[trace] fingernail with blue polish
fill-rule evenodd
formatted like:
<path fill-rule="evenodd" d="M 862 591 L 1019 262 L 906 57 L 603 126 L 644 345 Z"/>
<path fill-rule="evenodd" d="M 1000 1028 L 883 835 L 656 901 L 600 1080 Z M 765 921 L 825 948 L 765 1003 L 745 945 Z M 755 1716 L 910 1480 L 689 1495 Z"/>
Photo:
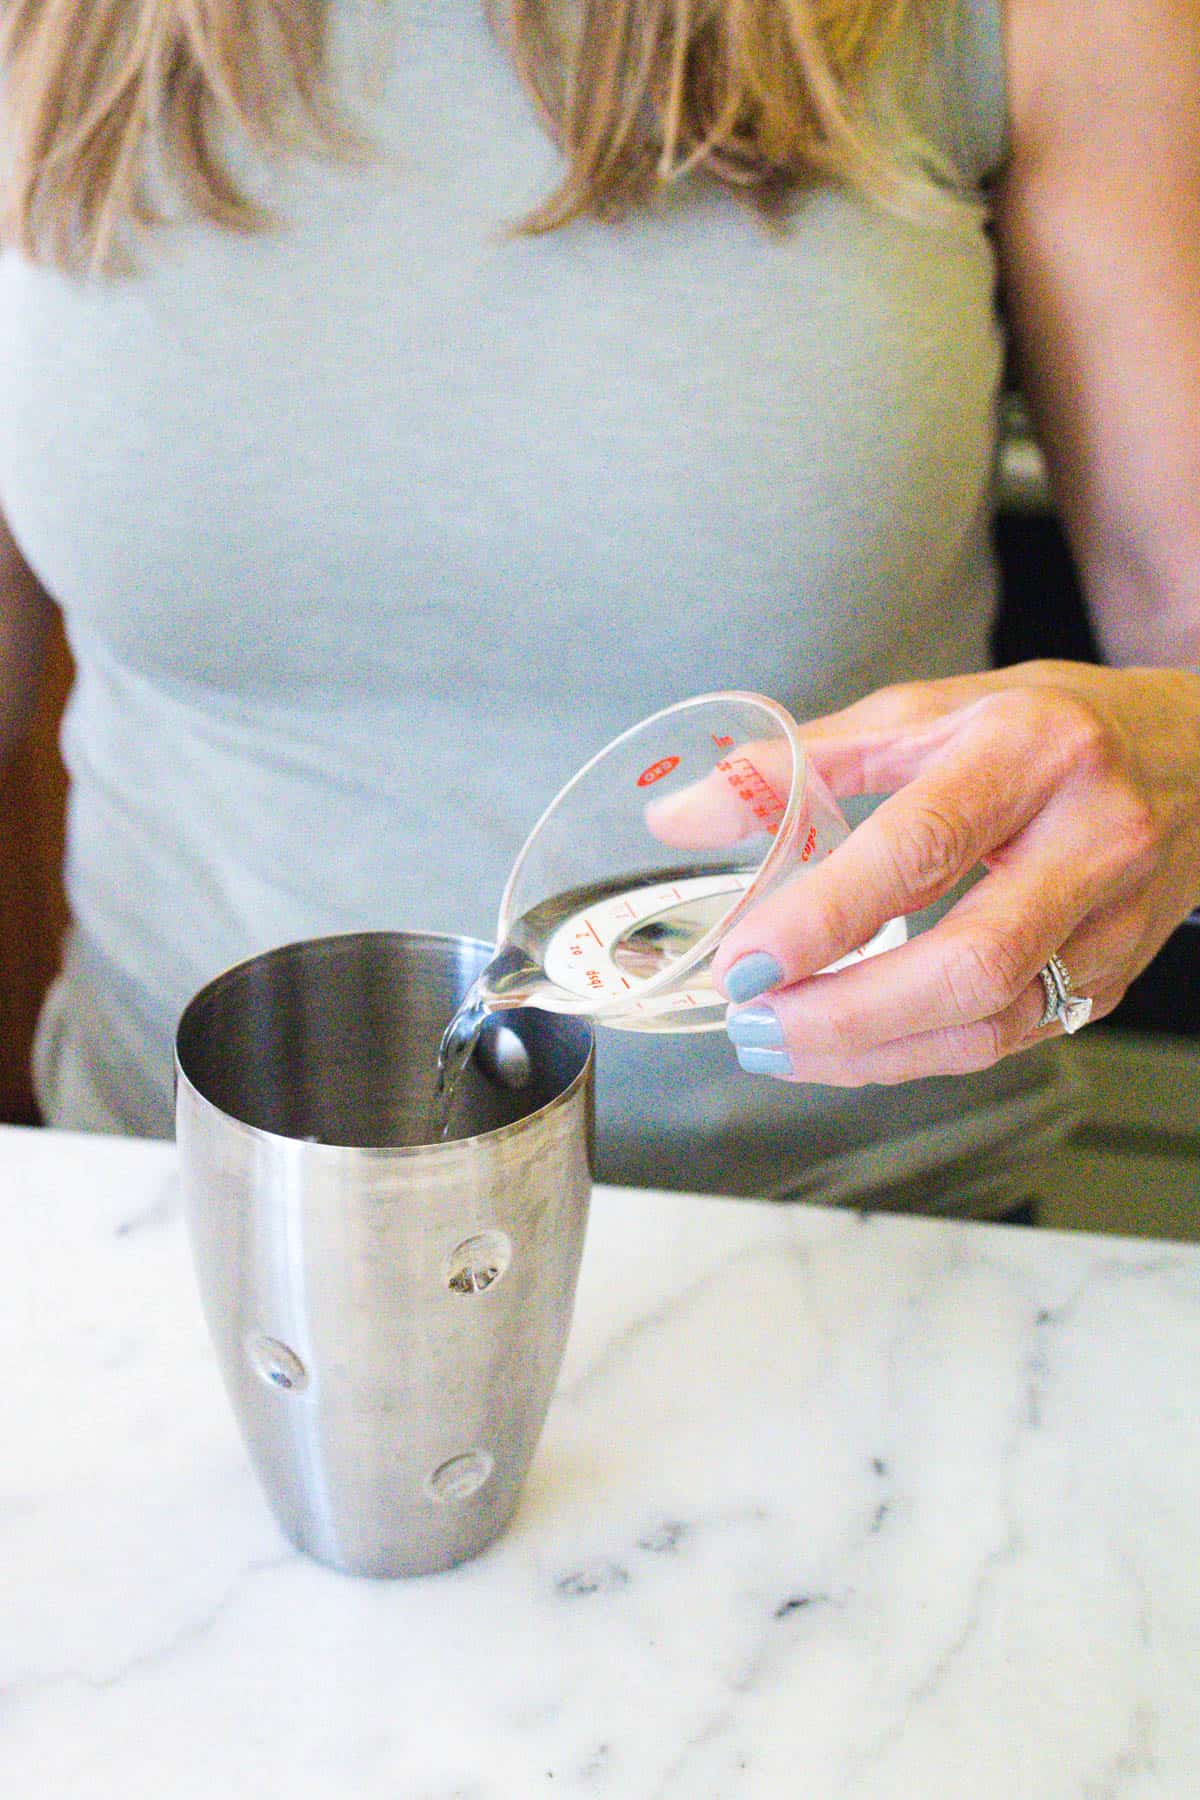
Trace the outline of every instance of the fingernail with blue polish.
<path fill-rule="evenodd" d="M 737 1046 L 778 1049 L 784 1044 L 783 1029 L 777 1014 L 770 1007 L 750 1005 L 728 1014 L 725 1027 L 731 1040 Z"/>
<path fill-rule="evenodd" d="M 746 1047 L 737 1049 L 738 1063 L 746 1073 L 785 1077 L 791 1073 L 790 1058 L 782 1051 L 758 1047 Z"/>
<path fill-rule="evenodd" d="M 784 971 L 778 961 L 768 953 L 756 952 L 745 955 L 737 960 L 726 973 L 724 984 L 727 997 L 736 1004 L 751 1000 L 783 982 Z"/>

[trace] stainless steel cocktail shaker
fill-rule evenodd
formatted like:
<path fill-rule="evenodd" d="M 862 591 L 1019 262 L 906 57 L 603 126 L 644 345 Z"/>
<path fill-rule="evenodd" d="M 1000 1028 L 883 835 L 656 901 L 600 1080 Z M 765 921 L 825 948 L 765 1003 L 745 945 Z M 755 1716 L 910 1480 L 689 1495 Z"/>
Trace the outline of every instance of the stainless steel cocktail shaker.
<path fill-rule="evenodd" d="M 228 1393 L 253 1462 L 283 1531 L 307 1553 L 348 1573 L 410 1576 L 446 1567 L 479 1552 L 509 1521 L 541 1430 L 567 1339 L 591 1193 L 592 1033 L 585 1021 L 528 1010 L 498 1017 L 490 1031 L 515 1030 L 528 1056 L 528 1081 L 515 1090 L 494 1074 L 504 1059 L 482 1054 L 465 1074 L 445 1142 L 425 1142 L 433 1118 L 439 1035 L 491 952 L 482 942 L 436 935 L 367 933 L 302 942 L 268 952 L 219 976 L 188 1005 L 176 1035 L 177 1127 L 188 1226 L 200 1293 Z"/>

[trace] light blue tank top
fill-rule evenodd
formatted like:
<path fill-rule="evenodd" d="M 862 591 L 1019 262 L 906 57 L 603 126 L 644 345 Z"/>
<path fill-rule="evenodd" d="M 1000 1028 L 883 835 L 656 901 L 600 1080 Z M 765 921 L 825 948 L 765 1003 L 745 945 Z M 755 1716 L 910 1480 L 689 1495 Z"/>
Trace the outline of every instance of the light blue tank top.
<path fill-rule="evenodd" d="M 188 222 L 146 241 L 135 279 L 85 283 L 0 259 L 0 502 L 27 557 L 64 610 L 79 673 L 63 733 L 71 784 L 67 879 L 76 928 L 40 1033 L 37 1076 L 47 1116 L 60 1125 L 170 1134 L 172 1028 L 188 996 L 220 969 L 272 943 L 340 930 L 411 927 L 491 936 L 503 877 L 529 826 L 562 781 L 611 735 L 677 697 L 724 686 L 761 689 L 808 717 L 890 681 L 982 666 L 996 593 L 989 534 L 1002 344 L 980 184 L 1003 156 L 1005 108 L 997 0 L 968 0 L 918 81 L 895 68 L 887 104 L 949 203 L 935 226 L 910 223 L 832 190 L 812 193 L 783 234 L 701 181 L 615 226 L 584 222 L 535 240 L 504 229 L 554 183 L 558 162 L 473 0 L 340 7 L 337 52 L 352 97 L 370 69 L 375 91 L 361 108 L 381 153 L 369 169 L 242 166 L 282 223 L 251 238 Z M 1030 1180 L 1023 1161 L 1059 1130 L 1063 1094 L 1051 1058 L 1024 1056 L 978 1079 L 845 1094 L 742 1076 L 724 1036 L 655 1042 L 602 1032 L 599 1079 L 601 1175 L 651 1184 L 987 1209 Z"/>

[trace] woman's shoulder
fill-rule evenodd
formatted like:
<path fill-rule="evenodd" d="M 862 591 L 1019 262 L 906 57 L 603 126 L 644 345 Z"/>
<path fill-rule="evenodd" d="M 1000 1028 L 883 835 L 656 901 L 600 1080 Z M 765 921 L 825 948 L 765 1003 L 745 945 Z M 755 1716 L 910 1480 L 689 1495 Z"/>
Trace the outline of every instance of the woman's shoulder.
<path fill-rule="evenodd" d="M 1172 133 L 1182 147 L 1193 141 L 1200 91 L 1200 9 L 1195 0 L 931 0 L 912 14 L 921 46 L 925 92 L 931 96 L 937 134 L 963 180 L 983 185 L 1015 155 L 1052 148 L 1052 154 L 1085 157 L 1093 152 L 1122 159 L 1133 152 L 1144 123 L 1153 118 L 1155 138 Z"/>
<path fill-rule="evenodd" d="M 1200 9 L 1194 0 L 996 0 L 1002 6 L 1013 148 L 1036 150 L 1053 146 L 1073 155 L 1137 156 L 1141 126 L 1153 118 L 1157 127 L 1179 125 L 1184 142 L 1193 129 L 1200 92 Z"/>

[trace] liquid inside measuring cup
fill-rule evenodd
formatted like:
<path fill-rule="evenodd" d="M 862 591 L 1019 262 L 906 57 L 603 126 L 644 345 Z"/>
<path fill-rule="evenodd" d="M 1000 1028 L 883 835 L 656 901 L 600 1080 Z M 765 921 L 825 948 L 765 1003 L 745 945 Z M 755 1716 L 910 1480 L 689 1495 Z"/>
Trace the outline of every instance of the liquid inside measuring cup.
<path fill-rule="evenodd" d="M 434 1137 L 447 1136 L 456 1086 L 492 1013 L 531 1004 L 551 1011 L 590 1014 L 621 1029 L 652 1032 L 687 1029 L 690 1014 L 697 1030 L 721 1024 L 726 1004 L 712 982 L 707 964 L 689 972 L 685 980 L 648 996 L 640 990 L 685 957 L 722 919 L 757 878 L 757 867 L 694 865 L 657 873 L 651 882 L 628 877 L 574 889 L 542 902 L 516 922 L 503 945 L 472 986 L 443 1035 L 439 1048 Z M 905 943 L 907 930 L 903 916 L 888 921 L 870 941 L 826 966 L 829 973 Z"/>
<path fill-rule="evenodd" d="M 706 1000 L 724 1009 L 705 971 L 697 971 L 683 987 L 644 998 L 639 991 L 682 959 L 718 923 L 754 879 L 755 868 L 688 865 L 644 880 L 628 876 L 577 888 L 544 901 L 517 921 L 497 954 L 478 977 L 447 1028 L 439 1048 L 436 1136 L 446 1136 L 456 1086 L 491 1012 L 531 1004 L 552 1011 L 602 1014 L 606 1023 L 631 1030 L 675 1030 L 681 1010 L 704 1007 Z"/>

